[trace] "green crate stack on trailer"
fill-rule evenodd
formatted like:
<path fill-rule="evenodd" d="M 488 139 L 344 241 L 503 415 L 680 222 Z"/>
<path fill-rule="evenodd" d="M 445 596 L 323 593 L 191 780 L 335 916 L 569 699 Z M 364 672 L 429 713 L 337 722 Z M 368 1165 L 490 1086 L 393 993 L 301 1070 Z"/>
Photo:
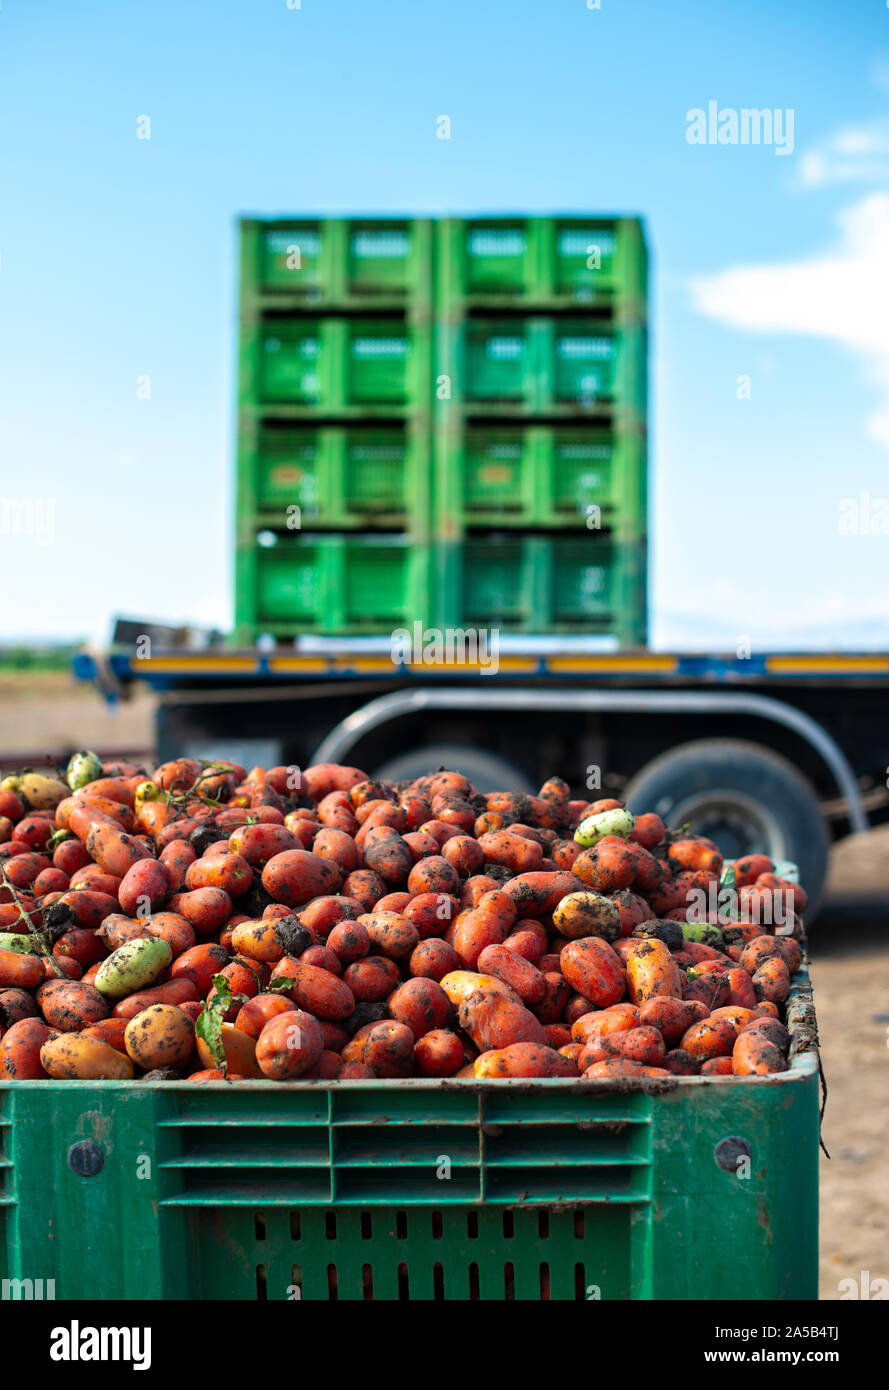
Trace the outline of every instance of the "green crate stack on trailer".
<path fill-rule="evenodd" d="M 624 646 L 644 644 L 646 637 L 646 255 L 641 225 L 635 218 L 564 217 L 444 219 L 437 228 L 436 295 L 437 311 L 434 516 L 440 624 L 495 626 L 507 631 L 612 635 Z"/>
<path fill-rule="evenodd" d="M 430 531 L 433 225 L 428 219 L 316 218 L 242 221 L 238 444 L 236 622 L 238 640 L 248 645 L 264 633 L 285 641 L 300 633 L 383 633 L 429 611 L 431 574 Z"/>
<path fill-rule="evenodd" d="M 263 632 L 286 641 L 301 633 L 384 634 L 417 620 L 443 627 L 470 624 L 520 632 L 612 635 L 624 645 L 644 645 L 646 632 L 646 254 L 638 219 L 564 216 L 428 219 L 381 218 L 246 220 L 241 224 L 241 276 L 236 605 L 238 640 L 250 644 Z"/>

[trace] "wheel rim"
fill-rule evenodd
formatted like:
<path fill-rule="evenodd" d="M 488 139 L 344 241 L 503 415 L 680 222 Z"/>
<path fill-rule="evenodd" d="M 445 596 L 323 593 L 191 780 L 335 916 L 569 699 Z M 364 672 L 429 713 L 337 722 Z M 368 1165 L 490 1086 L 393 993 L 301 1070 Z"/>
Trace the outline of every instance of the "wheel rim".
<path fill-rule="evenodd" d="M 733 789 L 709 789 L 674 803 L 662 802 L 654 808 L 664 819 L 669 828 L 677 829 L 688 821 L 693 822 L 693 833 L 707 836 L 717 842 L 726 858 L 735 859 L 749 854 L 762 853 L 777 861 L 789 858 L 786 836 L 778 821 L 763 804 Z"/>

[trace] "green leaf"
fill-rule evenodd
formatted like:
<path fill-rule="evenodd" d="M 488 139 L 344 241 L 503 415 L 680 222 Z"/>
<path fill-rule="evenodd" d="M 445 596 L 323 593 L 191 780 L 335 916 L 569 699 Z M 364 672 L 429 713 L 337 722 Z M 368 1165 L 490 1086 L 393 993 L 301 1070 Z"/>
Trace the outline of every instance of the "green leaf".
<path fill-rule="evenodd" d="M 232 993 L 229 980 L 223 973 L 212 976 L 212 983 L 217 992 L 213 998 L 206 1001 L 195 1023 L 195 1032 L 206 1044 L 216 1067 L 227 1076 L 227 1066 L 222 1035 L 222 1024 L 228 1011 L 233 1005 L 246 1002 L 247 995 Z"/>
<path fill-rule="evenodd" d="M 248 996 L 242 993 L 232 993 L 228 977 L 220 973 L 211 977 L 211 983 L 215 986 L 217 993 L 209 1003 L 223 1016 L 229 1009 L 232 1005 L 247 1003 Z M 255 977 L 259 984 L 259 977 L 254 973 Z"/>
<path fill-rule="evenodd" d="M 196 1036 L 205 1042 L 215 1066 L 220 1071 L 227 1076 L 227 1064 L 221 1031 L 222 1019 L 219 1013 L 214 1006 L 216 1000 L 205 1004 L 195 1023 L 195 1030 Z"/>
<path fill-rule="evenodd" d="M 227 1010 L 230 1005 L 231 999 L 231 987 L 227 976 L 221 973 L 216 973 L 211 978 L 211 983 L 215 988 L 217 993 L 213 1000 L 209 1001 L 212 1007 L 222 1002 L 224 997 L 228 997 L 223 1007 L 223 1012 Z"/>

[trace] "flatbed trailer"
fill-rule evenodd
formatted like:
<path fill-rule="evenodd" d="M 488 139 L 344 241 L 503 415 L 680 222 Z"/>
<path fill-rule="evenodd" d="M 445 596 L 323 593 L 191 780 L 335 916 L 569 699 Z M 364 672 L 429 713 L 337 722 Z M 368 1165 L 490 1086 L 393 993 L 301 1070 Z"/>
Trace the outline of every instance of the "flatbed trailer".
<path fill-rule="evenodd" d="M 382 638 L 301 638 L 289 647 L 162 649 L 153 644 L 77 654 L 73 665 L 77 678 L 97 682 L 110 702 L 126 698 L 135 682 L 145 682 L 157 695 L 156 748 L 158 759 L 184 755 L 270 765 L 345 760 L 373 774 L 405 779 L 440 765 L 458 767 L 481 789 L 534 790 L 557 767 L 578 797 L 619 796 L 635 809 L 656 810 L 673 827 L 692 820 L 699 831 L 714 836 L 730 856 L 759 851 L 796 862 L 816 904 L 824 882 L 829 843 L 847 833 L 861 832 L 889 815 L 889 654 L 773 652 L 747 655 L 598 649 L 585 639 L 502 637 L 496 661 L 401 660 Z"/>

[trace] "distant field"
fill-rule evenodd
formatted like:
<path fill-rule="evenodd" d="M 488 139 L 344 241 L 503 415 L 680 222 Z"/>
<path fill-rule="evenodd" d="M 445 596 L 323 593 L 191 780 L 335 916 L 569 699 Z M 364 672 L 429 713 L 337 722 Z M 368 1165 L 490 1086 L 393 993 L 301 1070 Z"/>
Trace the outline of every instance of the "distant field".
<path fill-rule="evenodd" d="M 131 700 L 110 710 L 94 687 L 74 682 L 67 664 L 55 669 L 26 668 L 14 669 L 4 661 L 0 665 L 0 765 L 6 773 L 16 765 L 17 758 L 35 762 L 39 759 L 59 760 L 80 747 L 94 747 L 99 752 L 123 756 L 130 753 L 146 754 L 153 746 L 153 697 L 144 690 L 137 691 Z"/>
<path fill-rule="evenodd" d="M 65 671 L 69 669 L 72 657 L 78 649 L 79 644 L 73 644 L 69 647 L 56 646 L 48 647 L 38 647 L 25 645 L 7 646 L 0 646 L 0 675 L 10 672 L 39 673 L 53 671 Z"/>

